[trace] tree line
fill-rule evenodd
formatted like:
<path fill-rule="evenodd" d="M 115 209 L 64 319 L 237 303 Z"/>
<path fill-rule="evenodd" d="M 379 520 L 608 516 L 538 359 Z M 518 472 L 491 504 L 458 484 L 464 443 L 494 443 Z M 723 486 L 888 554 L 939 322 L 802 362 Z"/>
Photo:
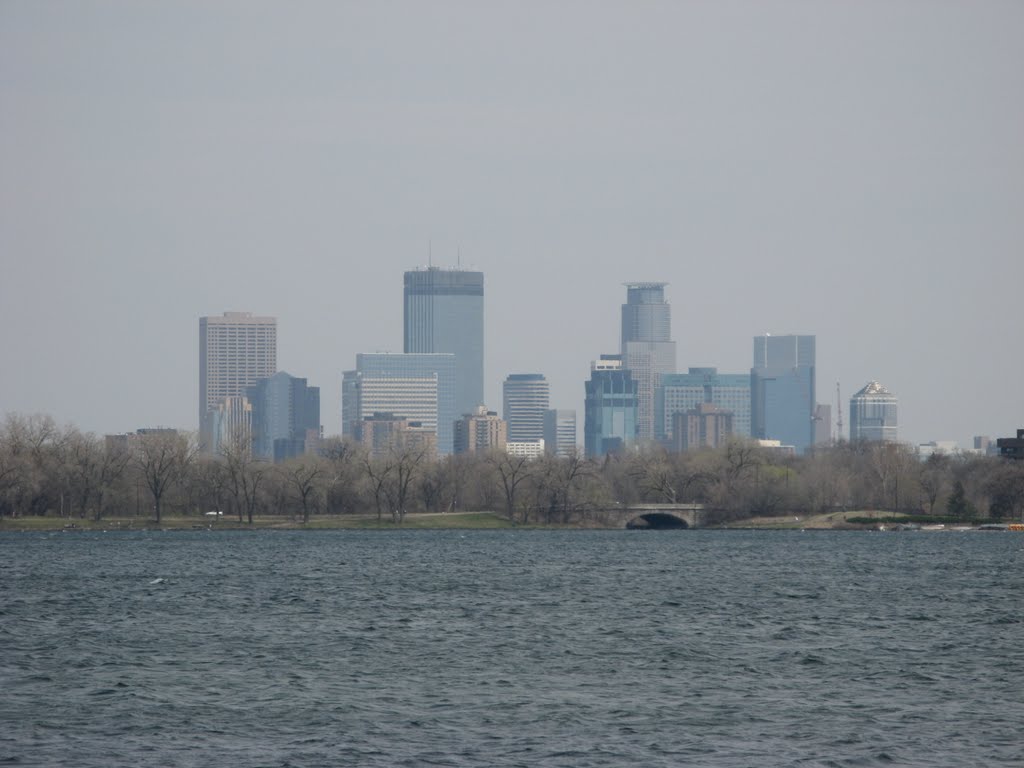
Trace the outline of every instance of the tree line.
<path fill-rule="evenodd" d="M 653 444 L 620 455 L 523 458 L 499 451 L 434 458 L 424 448 L 396 443 L 375 457 L 359 444 L 333 437 L 323 441 L 319 452 L 276 465 L 256 459 L 247 440 L 229 440 L 220 456 L 200 455 L 193 435 L 164 430 L 130 437 L 127 447 L 69 426 L 60 427 L 49 416 L 8 414 L 0 425 L 0 516 L 57 515 L 72 518 L 200 516 L 213 510 L 249 523 L 260 515 L 286 515 L 308 522 L 312 516 L 368 514 L 400 524 L 409 512 L 494 511 L 519 524 L 602 523 L 608 510 L 635 503 L 702 503 L 714 520 L 851 510 L 874 510 L 974 518 L 1024 519 L 1024 463 L 986 456 L 933 454 L 923 461 L 910 446 L 892 443 L 848 443 L 819 447 L 806 456 L 785 455 L 738 437 L 715 449 L 675 454 Z"/>

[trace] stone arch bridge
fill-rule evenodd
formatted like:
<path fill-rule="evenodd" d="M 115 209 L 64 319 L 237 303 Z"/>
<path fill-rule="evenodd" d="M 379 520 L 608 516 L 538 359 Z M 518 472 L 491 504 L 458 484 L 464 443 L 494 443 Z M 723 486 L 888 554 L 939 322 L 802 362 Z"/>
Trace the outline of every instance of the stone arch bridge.
<path fill-rule="evenodd" d="M 643 529 L 697 528 L 703 526 L 706 520 L 704 505 L 700 504 L 635 504 L 618 506 L 604 510 L 608 521 L 621 523 L 623 527 Z"/>

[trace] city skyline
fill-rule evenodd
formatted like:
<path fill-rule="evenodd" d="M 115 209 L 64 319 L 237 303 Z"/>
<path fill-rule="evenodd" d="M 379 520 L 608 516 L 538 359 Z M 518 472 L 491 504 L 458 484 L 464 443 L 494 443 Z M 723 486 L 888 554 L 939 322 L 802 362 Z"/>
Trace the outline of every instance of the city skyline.
<path fill-rule="evenodd" d="M 539 371 L 549 380 L 552 407 L 582 410 L 589 361 L 618 346 L 622 282 L 656 280 L 669 283 L 677 369 L 749 370 L 749 339 L 763 332 L 815 334 L 817 399 L 847 420 L 849 397 L 874 378 L 900 394 L 900 438 L 911 443 L 1013 434 L 1024 422 L 1019 328 L 998 318 L 1024 281 L 1024 101 L 1024 54 L 1015 33 L 1024 23 L 1024 7 L 1011 3 L 960 5 L 754 3 L 595 7 L 570 3 L 541 12 L 440 2 L 429 9 L 310 5 L 300 11 L 112 2 L 47 10 L 46 4 L 7 4 L 0 13 L 0 122 L 0 252 L 5 274 L 0 284 L 0 412 L 47 413 L 88 431 L 117 433 L 157 424 L 194 429 L 199 407 L 195 318 L 238 308 L 278 318 L 278 367 L 321 387 L 325 433 L 340 433 L 341 374 L 363 350 L 402 351 L 402 273 L 418 266 L 455 265 L 487 274 L 484 403 L 499 411 L 502 379 L 511 372 Z"/>

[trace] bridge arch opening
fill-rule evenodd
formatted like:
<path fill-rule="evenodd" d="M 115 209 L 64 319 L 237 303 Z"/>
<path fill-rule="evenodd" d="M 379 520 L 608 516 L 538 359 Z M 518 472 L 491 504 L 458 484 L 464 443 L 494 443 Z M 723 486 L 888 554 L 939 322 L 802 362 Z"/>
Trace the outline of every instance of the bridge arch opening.
<path fill-rule="evenodd" d="M 673 515 L 665 513 L 648 513 L 637 517 L 627 522 L 626 529 L 658 530 L 686 529 L 690 527 L 687 521 Z"/>

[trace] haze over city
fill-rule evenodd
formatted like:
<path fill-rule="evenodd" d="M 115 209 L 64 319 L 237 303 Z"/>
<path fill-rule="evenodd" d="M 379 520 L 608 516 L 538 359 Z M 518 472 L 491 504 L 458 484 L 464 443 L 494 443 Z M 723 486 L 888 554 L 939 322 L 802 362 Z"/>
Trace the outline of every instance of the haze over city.
<path fill-rule="evenodd" d="M 842 382 L 843 401 L 872 379 L 900 396 L 900 439 L 970 441 L 972 434 L 1005 435 L 1024 425 L 1019 323 L 1013 313 L 1024 274 L 1024 49 L 1018 44 L 1024 9 L 1019 3 L 686 3 L 506 5 L 455 4 L 7 3 L 0 6 L 0 361 L 0 412 L 44 412 L 102 434 L 159 425 L 196 429 L 198 317 L 236 309 L 278 318 L 278 367 L 321 388 L 324 431 L 340 433 L 340 378 L 359 352 L 402 349 L 402 274 L 420 265 L 463 265 L 485 274 L 485 391 L 488 408 L 501 409 L 501 381 L 510 373 L 539 372 L 551 382 L 551 407 L 581 409 L 591 359 L 617 350 L 624 281 L 667 281 L 678 367 L 715 366 L 722 372 L 749 372 L 755 334 L 815 334 L 819 402 L 835 405 L 834 382 Z"/>

